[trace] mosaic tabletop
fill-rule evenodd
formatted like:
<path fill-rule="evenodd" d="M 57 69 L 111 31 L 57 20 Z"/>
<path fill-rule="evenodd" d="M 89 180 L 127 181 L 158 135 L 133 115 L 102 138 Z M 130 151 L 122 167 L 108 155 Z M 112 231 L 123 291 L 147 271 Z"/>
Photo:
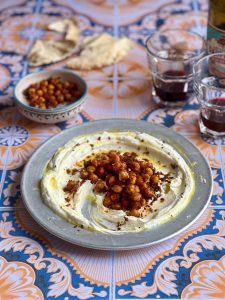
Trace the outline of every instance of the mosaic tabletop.
<path fill-rule="evenodd" d="M 0 299 L 96 299 L 180 299 L 187 298 L 202 299 L 225 298 L 225 171 L 225 144 L 221 141 L 215 141 L 200 137 L 198 123 L 198 105 L 195 98 L 181 109 L 163 109 L 154 104 L 151 95 L 151 85 L 144 44 L 147 37 L 156 30 L 171 27 L 191 29 L 205 36 L 207 19 L 207 1 L 203 0 L 135 0 L 91 0 L 87 1 L 79 0 L 0 0 L 0 7 L 0 87 L 0 193 L 1 197 L 0 212 Z M 60 240 L 43 229 L 33 220 L 24 207 L 20 192 L 20 181 L 23 168 L 29 157 L 47 139 L 66 129 L 91 120 L 120 117 L 158 123 L 171 128 L 186 137 L 200 149 L 211 165 L 214 180 L 213 195 L 209 205 L 203 214 L 189 229 L 167 241 L 140 250 L 126 251 L 100 251 L 82 248 Z M 48 125 L 31 122 L 19 114 L 12 101 L 13 89 L 19 78 L 38 69 L 28 67 L 26 56 L 36 39 L 59 39 L 58 33 L 47 31 L 47 25 L 53 21 L 76 15 L 82 36 L 105 32 L 115 36 L 127 36 L 137 42 L 129 54 L 118 64 L 93 71 L 79 72 L 87 81 L 89 88 L 87 102 L 77 117 L 68 121 L 52 125 Z M 66 60 L 44 67 L 51 69 L 65 66 Z"/>

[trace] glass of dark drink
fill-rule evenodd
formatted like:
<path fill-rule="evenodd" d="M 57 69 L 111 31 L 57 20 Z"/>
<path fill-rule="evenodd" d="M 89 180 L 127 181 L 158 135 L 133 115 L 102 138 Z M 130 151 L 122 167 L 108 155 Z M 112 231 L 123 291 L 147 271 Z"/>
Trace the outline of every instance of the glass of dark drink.
<path fill-rule="evenodd" d="M 200 104 L 200 117 L 199 119 L 200 131 L 204 134 L 210 135 L 214 137 L 220 137 L 225 136 L 225 53 L 216 53 L 204 57 L 194 64 L 194 89 L 198 100 Z"/>
<path fill-rule="evenodd" d="M 206 48 L 204 39 L 196 33 L 180 29 L 172 29 L 155 33 L 147 39 L 146 44 L 150 69 L 152 77 L 153 85 L 152 95 L 155 102 L 171 107 L 182 106 L 193 96 L 193 63 L 203 57 Z"/>

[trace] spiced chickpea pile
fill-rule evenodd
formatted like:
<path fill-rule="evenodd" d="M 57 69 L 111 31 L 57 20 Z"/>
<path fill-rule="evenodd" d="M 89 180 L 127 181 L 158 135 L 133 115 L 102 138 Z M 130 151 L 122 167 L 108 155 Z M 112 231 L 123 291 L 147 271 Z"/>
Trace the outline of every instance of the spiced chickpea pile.
<path fill-rule="evenodd" d="M 126 152 L 122 154 L 115 151 L 111 151 L 103 154 L 97 154 L 94 158 L 83 161 L 83 167 L 79 170 L 81 181 L 77 181 L 69 180 L 64 189 L 66 193 L 76 192 L 79 187 L 85 180 L 89 180 L 95 185 L 94 189 L 96 193 L 105 193 L 103 204 L 105 207 L 116 210 L 123 210 L 128 212 L 132 216 L 139 217 L 141 216 L 140 209 L 148 207 L 151 211 L 151 204 L 158 199 L 157 198 L 160 193 L 160 189 L 159 185 L 160 181 L 160 177 L 150 162 L 146 159 L 139 159 L 135 153 Z M 73 174 L 79 171 L 75 169 L 66 171 L 70 174 Z"/>
<path fill-rule="evenodd" d="M 44 109 L 51 108 L 56 108 L 59 104 L 63 104 L 70 103 L 74 102 L 80 98 L 82 94 L 75 83 L 70 82 L 66 81 L 63 82 L 60 78 L 48 78 L 50 79 L 43 80 L 38 83 L 33 84 L 28 87 L 24 92 L 24 94 L 29 104 L 33 107 Z"/>

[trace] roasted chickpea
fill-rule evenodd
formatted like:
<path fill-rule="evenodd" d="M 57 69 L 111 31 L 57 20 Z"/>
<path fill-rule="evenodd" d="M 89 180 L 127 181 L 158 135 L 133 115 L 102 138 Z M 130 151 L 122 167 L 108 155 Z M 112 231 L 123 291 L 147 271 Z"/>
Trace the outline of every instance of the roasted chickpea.
<path fill-rule="evenodd" d="M 142 197 L 140 193 L 134 193 L 131 198 L 133 201 L 138 202 L 140 201 Z"/>
<path fill-rule="evenodd" d="M 136 172 L 139 172 L 141 168 L 139 163 L 137 161 L 133 161 L 130 165 L 131 169 Z"/>
<path fill-rule="evenodd" d="M 141 201 L 141 205 L 144 206 L 148 203 L 147 202 L 146 199 L 142 198 Z"/>
<path fill-rule="evenodd" d="M 112 193 L 110 197 L 113 202 L 118 202 L 119 201 L 119 197 L 120 197 L 118 193 Z"/>
<path fill-rule="evenodd" d="M 43 96 L 43 92 L 40 88 L 39 90 L 37 90 L 36 94 L 39 96 Z"/>
<path fill-rule="evenodd" d="M 109 153 L 110 160 L 114 163 L 119 163 L 120 161 L 119 153 L 118 155 L 116 152 L 113 152 Z"/>
<path fill-rule="evenodd" d="M 90 173 L 94 173 L 96 169 L 93 165 L 89 165 L 87 168 L 87 171 Z"/>
<path fill-rule="evenodd" d="M 29 88 L 28 91 L 29 94 L 35 94 L 36 91 L 35 88 Z"/>
<path fill-rule="evenodd" d="M 41 97 L 39 99 L 40 104 L 41 103 L 45 103 L 45 98 Z"/>
<path fill-rule="evenodd" d="M 92 161 L 92 165 L 95 167 L 96 167 L 100 164 L 99 163 L 97 159 L 93 159 Z"/>
<path fill-rule="evenodd" d="M 143 176 L 138 175 L 136 179 L 136 184 L 139 186 L 143 184 L 144 182 L 143 178 L 141 177 Z"/>
<path fill-rule="evenodd" d="M 99 166 L 97 170 L 97 174 L 99 177 L 103 177 L 105 175 L 105 171 L 104 167 L 100 166 L 100 168 Z"/>
<path fill-rule="evenodd" d="M 111 197 L 105 197 L 103 201 L 103 205 L 108 208 L 111 206 L 112 202 L 110 198 Z"/>
<path fill-rule="evenodd" d="M 140 214 L 138 210 L 139 209 L 133 208 L 130 210 L 130 215 L 136 217 L 140 217 Z"/>
<path fill-rule="evenodd" d="M 120 210 L 122 208 L 120 203 L 113 203 L 112 205 L 112 209 L 116 210 Z"/>
<path fill-rule="evenodd" d="M 48 81 L 47 80 L 43 80 L 43 82 L 42 80 L 40 84 L 45 87 L 49 86 L 48 85 Z"/>
<path fill-rule="evenodd" d="M 122 165 L 121 162 L 115 162 L 114 164 L 113 162 L 112 168 L 115 172 L 119 172 L 121 168 Z"/>
<path fill-rule="evenodd" d="M 154 196 L 154 190 L 153 192 L 152 188 L 145 188 L 143 192 L 145 196 L 149 198 L 153 196 Z"/>
<path fill-rule="evenodd" d="M 114 185 L 112 188 L 113 191 L 117 193 L 121 193 L 123 189 L 122 186 L 118 185 Z"/>
<path fill-rule="evenodd" d="M 145 169 L 145 173 L 151 176 L 153 173 L 153 172 L 152 168 L 148 167 Z"/>
<path fill-rule="evenodd" d="M 49 84 L 48 86 L 48 90 L 54 90 L 55 88 L 56 87 L 52 84 Z"/>
<path fill-rule="evenodd" d="M 93 183 L 97 183 L 98 179 L 99 179 L 97 175 L 92 173 L 89 175 L 89 180 Z"/>
<path fill-rule="evenodd" d="M 105 185 L 103 181 L 102 180 L 98 180 L 95 186 L 95 191 L 98 192 L 103 192 L 105 188 Z"/>
<path fill-rule="evenodd" d="M 89 175 L 87 171 L 83 169 L 82 171 L 81 169 L 80 175 L 81 179 L 85 179 L 84 180 L 88 178 L 88 174 Z"/>
<path fill-rule="evenodd" d="M 107 181 L 109 186 L 110 184 L 110 186 L 113 185 L 116 181 L 116 177 L 113 175 L 108 175 Z"/>
<path fill-rule="evenodd" d="M 124 181 L 126 181 L 129 177 L 129 175 L 127 171 L 120 171 L 119 174 L 119 180 Z"/>
<path fill-rule="evenodd" d="M 128 183 L 132 185 L 136 183 L 136 180 L 137 178 L 135 174 L 129 174 L 129 176 Z"/>
<path fill-rule="evenodd" d="M 150 175 L 148 174 L 144 174 L 142 177 L 143 181 L 145 182 L 149 182 L 150 180 Z"/>
<path fill-rule="evenodd" d="M 132 194 L 135 193 L 135 185 L 134 184 L 130 184 L 126 187 L 128 188 L 126 189 L 128 194 Z"/>
<path fill-rule="evenodd" d="M 159 181 L 159 179 L 158 175 L 152 175 L 151 178 L 151 182 L 155 185 L 157 185 Z"/>

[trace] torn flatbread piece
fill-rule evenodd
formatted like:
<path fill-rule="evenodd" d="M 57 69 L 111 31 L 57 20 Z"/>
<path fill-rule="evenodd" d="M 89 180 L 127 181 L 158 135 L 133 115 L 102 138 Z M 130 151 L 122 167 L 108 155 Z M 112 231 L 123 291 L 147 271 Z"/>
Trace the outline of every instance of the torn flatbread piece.
<path fill-rule="evenodd" d="M 29 54 L 28 55 L 28 59 L 29 65 L 35 67 L 40 66 L 46 64 L 54 63 L 64 59 L 71 55 L 71 54 L 74 50 L 74 44 L 73 42 L 62 40 L 64 41 L 45 41 L 37 40 L 34 44 Z"/>
<path fill-rule="evenodd" d="M 80 30 L 76 19 L 73 17 L 74 18 L 66 19 L 54 22 L 50 24 L 49 23 L 48 29 L 54 31 L 65 34 L 65 40 L 71 41 L 77 44 L 79 40 Z"/>
<path fill-rule="evenodd" d="M 85 38 L 83 43 L 81 47 L 81 51 L 79 56 L 70 59 L 66 64 L 69 68 L 85 70 L 89 70 L 106 66 L 117 63 L 123 59 L 127 54 L 132 47 L 133 43 L 130 39 L 126 38 L 116 38 L 108 34 L 104 33 L 99 35 Z"/>
<path fill-rule="evenodd" d="M 55 63 L 64 59 L 72 55 L 76 51 L 76 47 L 78 43 L 79 39 L 79 28 L 77 22 L 75 18 L 70 18 L 72 19 L 67 19 L 51 23 L 48 27 L 49 29 L 60 33 L 64 33 L 65 37 L 61 40 L 57 41 L 47 41 L 37 40 L 34 44 L 28 55 L 28 62 L 29 66 L 35 67 L 40 66 L 46 64 Z"/>

